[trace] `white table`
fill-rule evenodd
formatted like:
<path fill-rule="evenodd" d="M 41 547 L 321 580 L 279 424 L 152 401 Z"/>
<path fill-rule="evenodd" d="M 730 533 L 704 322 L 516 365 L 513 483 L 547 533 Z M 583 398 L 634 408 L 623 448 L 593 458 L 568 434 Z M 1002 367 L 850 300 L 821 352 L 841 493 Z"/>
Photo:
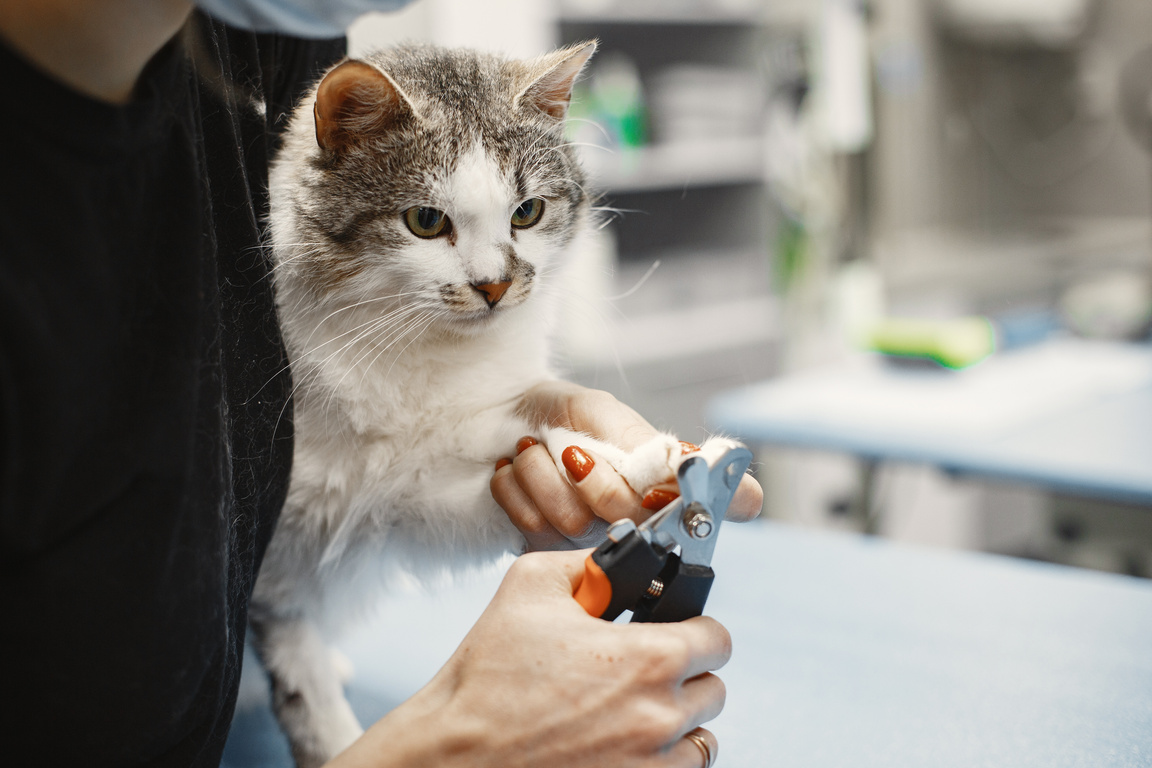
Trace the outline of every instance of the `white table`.
<path fill-rule="evenodd" d="M 728 687 L 727 709 L 711 726 L 721 742 L 720 765 L 730 768 L 970 768 L 981 766 L 1012 768 L 1146 768 L 1152 764 L 1152 582 L 986 555 L 918 549 L 866 537 L 805 531 L 775 523 L 724 526 L 714 562 L 718 574 L 707 609 L 732 632 L 736 655 L 721 673 Z M 344 645 L 359 670 L 350 695 L 363 721 L 378 717 L 419 688 L 447 658 L 496 588 L 498 571 L 428 596 L 412 590 L 387 602 L 380 619 Z M 267 693 L 255 663 L 246 663 L 244 688 L 224 764 L 228 768 L 283 768 L 291 763 L 267 706 Z"/>
<path fill-rule="evenodd" d="M 710 424 L 750 442 L 816 448 L 851 453 L 868 460 L 927 463 L 951 472 L 1033 483 L 1049 489 L 1152 506 L 1152 346 L 1059 339 L 997 355 L 967 370 L 911 369 L 885 363 L 879 356 L 861 355 L 845 362 L 722 393 L 709 404 Z"/>

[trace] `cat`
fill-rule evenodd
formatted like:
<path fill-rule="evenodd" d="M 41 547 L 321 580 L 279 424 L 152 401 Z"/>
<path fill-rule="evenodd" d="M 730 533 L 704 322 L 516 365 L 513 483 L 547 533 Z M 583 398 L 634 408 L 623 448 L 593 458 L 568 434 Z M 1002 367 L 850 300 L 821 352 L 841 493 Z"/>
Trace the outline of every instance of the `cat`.
<path fill-rule="evenodd" d="M 574 150 L 564 140 L 564 121 L 573 85 L 597 45 L 591 41 L 527 61 L 428 46 L 404 46 L 344 61 L 329 71 L 294 112 L 270 174 L 270 237 L 277 308 L 294 378 L 295 453 L 287 501 L 255 587 L 251 611 L 254 642 L 271 680 L 274 709 L 300 768 L 322 764 L 363 733 L 343 694 L 343 666 L 327 645 L 327 637 L 376 601 L 394 568 L 418 572 L 481 563 L 524 548 L 524 540 L 493 500 L 488 486 L 496 463 L 525 435 L 537 436 L 558 463 L 563 448 L 577 444 L 607 459 L 639 493 L 671 478 L 681 453 L 679 441 L 664 433 L 630 454 L 583 435 L 534 423 L 516 407 L 528 387 L 553 378 L 549 340 L 566 253 L 591 221 L 591 204 Z"/>

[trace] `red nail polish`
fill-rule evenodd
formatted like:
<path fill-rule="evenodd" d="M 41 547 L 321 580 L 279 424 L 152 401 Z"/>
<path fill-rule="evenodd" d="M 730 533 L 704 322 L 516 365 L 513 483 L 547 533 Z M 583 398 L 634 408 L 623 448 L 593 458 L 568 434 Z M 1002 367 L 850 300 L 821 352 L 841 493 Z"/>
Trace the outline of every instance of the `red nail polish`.
<path fill-rule="evenodd" d="M 594 466 L 594 462 L 590 456 L 577 446 L 569 446 L 562 453 L 562 460 L 564 465 L 567 470 L 577 482 L 582 481 L 590 472 Z"/>
<path fill-rule="evenodd" d="M 674 492 L 659 488 L 654 488 L 647 493 L 642 499 L 641 506 L 645 509 L 653 511 L 659 510 L 666 506 L 680 496 Z"/>
<path fill-rule="evenodd" d="M 690 442 L 684 441 L 680 441 L 679 440 L 683 456 L 684 455 L 700 451 L 700 447 Z"/>
<path fill-rule="evenodd" d="M 525 436 L 518 441 L 516 445 L 516 453 L 518 455 L 528 448 L 538 444 L 537 440 L 529 436 Z"/>
<path fill-rule="evenodd" d="M 508 458 L 502 458 L 497 461 L 495 465 L 495 469 L 498 470 L 504 467 L 512 464 L 512 460 Z"/>

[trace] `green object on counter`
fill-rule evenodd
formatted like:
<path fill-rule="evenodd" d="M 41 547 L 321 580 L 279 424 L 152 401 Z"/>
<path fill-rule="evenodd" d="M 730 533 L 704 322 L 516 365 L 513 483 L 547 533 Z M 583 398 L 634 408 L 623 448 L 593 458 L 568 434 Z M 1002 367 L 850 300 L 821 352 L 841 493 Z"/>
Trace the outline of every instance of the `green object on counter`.
<path fill-rule="evenodd" d="M 982 360 L 995 351 L 996 345 L 995 331 L 990 321 L 983 317 L 965 317 L 948 320 L 933 320 L 898 318 L 887 318 L 877 323 L 867 335 L 866 347 L 884 354 L 904 358 L 932 360 L 948 368 L 957 369 L 968 367 Z"/>

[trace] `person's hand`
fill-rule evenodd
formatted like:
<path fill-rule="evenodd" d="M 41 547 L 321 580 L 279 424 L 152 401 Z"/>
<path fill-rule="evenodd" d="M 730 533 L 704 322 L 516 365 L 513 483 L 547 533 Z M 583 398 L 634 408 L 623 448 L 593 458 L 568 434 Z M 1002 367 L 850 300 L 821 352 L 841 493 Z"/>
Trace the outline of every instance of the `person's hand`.
<path fill-rule="evenodd" d="M 725 665 L 731 654 L 730 635 L 718 622 L 705 616 L 668 624 L 616 624 L 588 616 L 572 596 L 582 576 L 586 552 L 531 553 L 516 560 L 490 605 L 447 664 L 425 688 L 377 723 L 347 751 L 329 764 L 330 768 L 360 768 L 390 766 L 581 768 L 702 768 L 704 752 L 685 735 L 692 732 L 705 740 L 714 758 L 718 751 L 715 736 L 699 726 L 717 716 L 724 705 L 725 685 L 711 672 Z"/>
<path fill-rule="evenodd" d="M 606 461 L 582 451 L 564 454 L 567 480 L 562 476 L 545 447 L 523 440 L 514 459 L 497 467 L 490 484 L 493 497 L 526 538 L 529 550 L 568 548 L 573 541 L 584 546 L 594 545 L 603 534 L 599 520 L 611 522 L 628 516 L 639 522 L 675 498 L 676 486 L 655 489 L 641 499 Z M 629 451 L 651 439 L 658 432 L 636 412 L 607 393 L 558 381 L 540 384 L 527 392 L 520 407 L 530 421 L 587 433 Z M 738 522 L 748 521 L 760 513 L 764 492 L 752 476 L 744 475 L 728 510 L 726 520 Z"/>

